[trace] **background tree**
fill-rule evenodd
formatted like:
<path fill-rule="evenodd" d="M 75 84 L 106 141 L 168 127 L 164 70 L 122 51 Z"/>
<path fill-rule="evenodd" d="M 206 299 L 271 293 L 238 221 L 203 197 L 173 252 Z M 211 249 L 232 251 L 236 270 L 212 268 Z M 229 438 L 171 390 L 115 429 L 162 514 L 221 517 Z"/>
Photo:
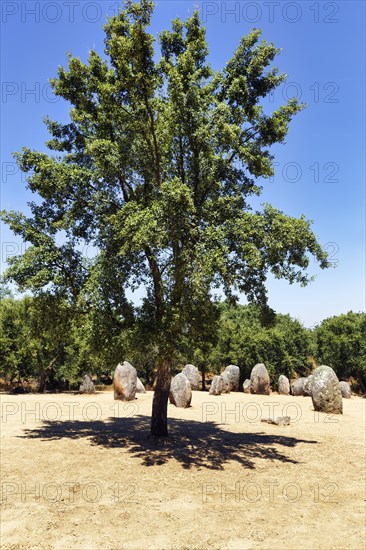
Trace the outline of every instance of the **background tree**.
<path fill-rule="evenodd" d="M 179 367 L 183 364 L 192 363 L 200 370 L 202 378 L 202 390 L 205 391 L 205 375 L 210 363 L 212 351 L 217 341 L 220 330 L 220 317 L 222 308 L 220 302 L 208 298 L 198 303 L 191 303 L 187 314 L 188 322 L 182 331 L 182 336 L 177 344 L 177 348 L 179 351 Z"/>
<path fill-rule="evenodd" d="M 287 315 L 278 314 L 269 326 L 264 327 L 260 308 L 254 305 L 247 306 L 223 304 L 219 326 L 218 341 L 210 356 L 211 365 L 219 369 L 224 365 L 232 363 L 239 365 L 241 370 L 241 383 L 250 376 L 251 370 L 256 363 L 264 362 L 269 372 L 272 383 L 275 390 L 279 374 L 284 374 L 291 379 L 296 374 L 301 376 L 309 374 L 311 369 L 309 358 L 315 354 L 315 344 L 311 331 L 303 327 L 300 322 Z"/>
<path fill-rule="evenodd" d="M 71 334 L 71 322 L 74 312 L 63 299 L 56 295 L 40 294 L 36 297 L 25 296 L 20 299 L 9 297 L 2 299 L 0 305 L 0 368 L 1 376 L 12 383 L 16 380 L 19 384 L 23 380 L 31 381 L 38 380 L 38 390 L 44 392 L 47 383 L 48 389 L 67 387 L 73 375 L 74 362 L 67 361 L 67 348 L 70 342 Z"/>
<path fill-rule="evenodd" d="M 3 379 L 8 380 L 12 383 L 15 381 L 19 382 L 23 379 L 33 374 L 34 368 L 34 356 L 29 341 L 29 331 L 28 318 L 29 298 L 26 298 L 21 301 L 14 300 L 10 293 L 4 292 L 0 302 L 0 374 Z"/>
<path fill-rule="evenodd" d="M 355 313 L 351 311 L 346 314 L 332 317 L 324 320 L 315 330 L 315 334 L 317 342 L 317 359 L 320 364 L 325 364 L 331 366 L 335 371 L 340 379 L 354 377 L 358 382 L 363 393 L 366 393 L 366 313 Z"/>
<path fill-rule="evenodd" d="M 261 194 L 256 179 L 273 175 L 273 158 L 269 151 L 270 146 L 284 141 L 290 120 L 303 107 L 294 99 L 267 115 L 260 102 L 286 78 L 270 65 L 278 51 L 273 44 L 260 40 L 260 30 L 255 30 L 242 38 L 237 50 L 222 71 L 213 71 L 207 62 L 208 48 L 197 10 L 186 22 L 174 19 L 171 30 L 160 33 L 161 60 L 155 62 L 154 39 L 148 30 L 154 6 L 150 0 L 137 3 L 127 1 L 119 14 L 109 19 L 106 27 L 105 58 L 91 50 L 87 64 L 69 54 L 68 69 L 61 68 L 52 82 L 55 94 L 72 103 L 69 125 L 45 119 L 52 138 L 47 144 L 55 156 L 26 149 L 16 155 L 20 169 L 30 173 L 27 186 L 44 200 L 31 205 L 30 218 L 17 213 L 6 213 L 2 216 L 14 231 L 32 244 L 23 256 L 13 259 L 7 276 L 22 285 L 37 291 L 47 285 L 64 288 L 75 301 L 93 273 L 93 262 L 86 266 L 77 247 L 81 241 L 93 244 L 99 252 L 95 258 L 102 280 L 119 277 L 119 300 L 112 307 L 126 309 L 125 289 L 142 285 L 147 292 L 142 308 L 158 351 L 159 365 L 153 404 L 151 430 L 154 435 L 167 435 L 167 408 L 172 366 L 180 335 L 190 321 L 187 315 L 190 304 L 199 304 L 210 299 L 213 288 L 222 288 L 228 297 L 238 291 L 265 307 L 267 303 L 265 283 L 268 271 L 293 283 L 307 284 L 310 278 L 306 272 L 312 254 L 323 269 L 329 264 L 305 217 L 292 218 L 266 204 L 262 211 L 251 211 L 250 196 Z M 56 246 L 56 237 L 61 230 L 67 235 L 63 246 Z"/>

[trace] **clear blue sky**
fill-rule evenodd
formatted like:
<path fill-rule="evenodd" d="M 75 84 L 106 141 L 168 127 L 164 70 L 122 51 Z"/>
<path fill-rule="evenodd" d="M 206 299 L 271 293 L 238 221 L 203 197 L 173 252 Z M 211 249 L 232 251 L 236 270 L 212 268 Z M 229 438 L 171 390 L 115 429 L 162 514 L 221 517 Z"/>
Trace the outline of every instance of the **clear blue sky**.
<path fill-rule="evenodd" d="M 296 95 L 308 104 L 307 109 L 298 115 L 291 126 L 286 145 L 277 146 L 274 150 L 278 164 L 273 181 L 265 181 L 261 202 L 269 202 L 291 215 L 298 216 L 302 213 L 314 221 L 313 228 L 321 243 L 327 246 L 337 267 L 323 271 L 312 265 L 312 271 L 318 278 L 306 288 L 268 279 L 270 304 L 278 312 L 288 312 L 310 326 L 326 317 L 353 310 L 362 312 L 365 306 L 365 3 L 361 1 L 331 2 L 310 2 L 256 1 L 230 2 L 199 1 L 198 5 L 207 29 L 211 65 L 215 68 L 221 68 L 238 44 L 241 36 L 255 27 L 262 29 L 264 39 L 284 49 L 275 64 L 289 75 L 287 84 L 282 86 L 267 106 L 276 106 L 285 97 Z M 25 146 L 45 151 L 44 141 L 49 137 L 41 119 L 46 114 L 56 120 L 67 121 L 68 105 L 53 97 L 47 82 L 49 77 L 56 76 L 58 65 L 65 65 L 65 53 L 69 51 L 85 60 L 89 50 L 95 48 L 102 53 L 104 34 L 102 28 L 106 15 L 116 13 L 117 1 L 3 1 L 1 7 L 2 118 L 1 123 L 1 208 L 27 211 L 26 203 L 31 197 L 13 163 L 11 153 Z M 192 14 L 196 1 L 163 1 L 159 0 L 151 27 L 154 34 L 168 26 L 172 18 Z M 2 226 L 2 270 L 6 255 L 20 249 L 23 244 Z"/>

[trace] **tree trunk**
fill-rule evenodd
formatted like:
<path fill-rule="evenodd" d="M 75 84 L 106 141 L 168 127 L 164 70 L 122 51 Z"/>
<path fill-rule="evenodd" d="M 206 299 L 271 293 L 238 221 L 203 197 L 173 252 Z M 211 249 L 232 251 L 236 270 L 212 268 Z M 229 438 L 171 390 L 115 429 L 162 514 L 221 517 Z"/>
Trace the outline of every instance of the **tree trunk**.
<path fill-rule="evenodd" d="M 168 436 L 167 413 L 168 402 L 171 380 L 171 360 L 166 360 L 159 365 L 157 380 L 153 399 L 151 423 L 151 435 L 158 436 Z"/>
<path fill-rule="evenodd" d="M 41 371 L 39 379 L 38 392 L 40 393 L 44 393 L 45 389 L 46 383 L 47 378 L 53 366 L 56 361 L 57 357 L 54 357 L 51 361 L 46 368 Z"/>
<path fill-rule="evenodd" d="M 45 389 L 46 379 L 46 374 L 44 370 L 43 370 L 40 375 L 39 379 L 38 390 L 39 393 L 44 393 Z"/>
<path fill-rule="evenodd" d="M 202 391 L 206 391 L 205 380 L 205 366 L 203 366 L 201 371 L 202 375 Z"/>

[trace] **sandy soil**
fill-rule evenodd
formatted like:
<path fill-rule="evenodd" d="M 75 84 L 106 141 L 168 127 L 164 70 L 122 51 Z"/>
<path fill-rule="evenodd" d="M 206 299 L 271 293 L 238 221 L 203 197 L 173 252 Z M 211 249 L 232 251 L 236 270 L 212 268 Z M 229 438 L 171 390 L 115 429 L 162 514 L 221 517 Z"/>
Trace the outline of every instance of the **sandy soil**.
<path fill-rule="evenodd" d="M 365 543 L 365 400 L 357 397 L 344 401 L 344 415 L 334 417 L 313 412 L 310 397 L 255 396 L 239 393 L 217 397 L 194 391 L 191 409 L 183 410 L 169 405 L 171 438 L 157 442 L 148 437 L 152 392 L 140 396 L 132 403 L 114 402 L 112 393 L 99 393 L 93 396 L 65 394 L 52 395 L 2 396 L 1 442 L 2 452 L 2 515 L 1 546 L 7 549 L 109 549 L 232 549 L 364 549 Z M 261 418 L 272 415 L 291 415 L 291 425 L 282 427 L 259 422 Z"/>

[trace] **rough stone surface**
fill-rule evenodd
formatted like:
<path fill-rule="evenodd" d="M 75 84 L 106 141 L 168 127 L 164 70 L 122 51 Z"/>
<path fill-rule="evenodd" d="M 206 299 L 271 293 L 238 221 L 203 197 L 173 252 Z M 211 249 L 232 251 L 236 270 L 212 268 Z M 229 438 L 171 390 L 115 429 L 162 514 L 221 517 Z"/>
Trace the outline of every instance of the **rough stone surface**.
<path fill-rule="evenodd" d="M 270 381 L 268 372 L 264 364 L 260 363 L 253 367 L 251 374 L 250 381 L 251 379 L 250 393 L 254 394 L 258 394 L 269 395 L 270 393 Z"/>
<path fill-rule="evenodd" d="M 341 393 L 343 398 L 347 398 L 347 399 L 351 398 L 351 389 L 349 384 L 345 381 L 340 381 L 339 386 L 340 384 Z"/>
<path fill-rule="evenodd" d="M 336 414 L 342 414 L 342 395 L 339 381 L 335 373 L 331 367 L 323 365 L 313 371 L 313 377 L 312 394 L 311 394 L 314 410 L 327 413 Z"/>
<path fill-rule="evenodd" d="M 145 387 L 144 386 L 139 378 L 137 376 L 136 387 L 136 393 L 146 393 Z"/>
<path fill-rule="evenodd" d="M 284 375 L 280 375 L 278 381 L 278 393 L 282 395 L 289 395 L 290 393 L 290 386 L 289 379 Z"/>
<path fill-rule="evenodd" d="M 212 395 L 221 395 L 224 391 L 225 385 L 225 381 L 223 377 L 219 375 L 215 375 L 213 379 L 210 387 L 209 394 Z"/>
<path fill-rule="evenodd" d="M 224 388 L 222 392 L 223 393 L 229 394 L 231 390 L 230 380 L 228 375 L 227 372 L 224 371 L 220 376 L 222 377 L 224 384 Z"/>
<path fill-rule="evenodd" d="M 228 378 L 230 386 L 230 390 L 233 391 L 239 391 L 239 387 L 240 369 L 238 366 L 234 365 L 230 365 L 225 368 L 224 372 L 225 374 Z"/>
<path fill-rule="evenodd" d="M 82 379 L 81 384 L 79 388 L 79 392 L 82 393 L 90 394 L 95 393 L 95 388 L 94 384 L 92 380 L 88 374 L 85 374 Z"/>
<path fill-rule="evenodd" d="M 191 385 L 191 389 L 194 390 L 198 390 L 199 388 L 199 373 L 198 368 L 191 364 L 186 364 L 181 373 L 185 374 L 189 381 Z"/>
<path fill-rule="evenodd" d="M 283 416 L 285 417 L 267 418 L 261 419 L 261 422 L 265 422 L 271 424 L 282 425 L 282 426 L 291 424 L 290 423 L 290 416 Z"/>
<path fill-rule="evenodd" d="M 250 379 L 246 379 L 243 384 L 243 389 L 244 393 L 250 393 L 250 389 L 251 383 Z"/>
<path fill-rule="evenodd" d="M 126 401 L 130 401 L 135 399 L 136 390 L 137 382 L 137 373 L 135 368 L 128 362 L 124 360 L 123 364 L 118 364 L 115 371 L 113 383 L 114 387 L 114 399 L 119 400 Z"/>
<path fill-rule="evenodd" d="M 304 394 L 304 386 L 306 378 L 304 377 L 300 377 L 291 383 L 291 394 L 295 396 L 303 396 Z"/>
<path fill-rule="evenodd" d="M 187 408 L 190 406 L 192 395 L 191 385 L 186 375 L 182 373 L 178 373 L 172 380 L 170 388 L 170 392 L 169 397 L 170 403 L 180 408 Z"/>
<path fill-rule="evenodd" d="M 314 378 L 312 374 L 305 378 L 303 390 L 303 395 L 306 396 L 311 396 L 313 380 Z"/>

